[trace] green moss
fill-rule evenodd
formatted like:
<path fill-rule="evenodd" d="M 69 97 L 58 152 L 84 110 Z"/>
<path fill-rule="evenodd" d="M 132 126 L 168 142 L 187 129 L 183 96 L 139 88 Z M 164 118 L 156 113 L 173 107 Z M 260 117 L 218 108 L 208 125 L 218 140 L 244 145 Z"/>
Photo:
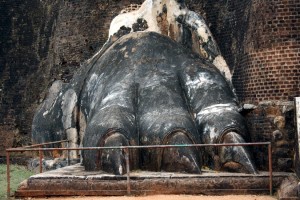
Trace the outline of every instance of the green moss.
<path fill-rule="evenodd" d="M 24 180 L 28 178 L 32 175 L 34 174 L 34 172 L 27 170 L 26 167 L 18 165 L 10 165 L 10 173 L 11 179 L 10 183 L 11 189 L 11 194 L 13 194 L 17 188 L 19 184 L 20 183 Z M 7 180 L 6 165 L 2 164 L 0 164 L 0 199 L 6 199 L 7 187 Z"/>

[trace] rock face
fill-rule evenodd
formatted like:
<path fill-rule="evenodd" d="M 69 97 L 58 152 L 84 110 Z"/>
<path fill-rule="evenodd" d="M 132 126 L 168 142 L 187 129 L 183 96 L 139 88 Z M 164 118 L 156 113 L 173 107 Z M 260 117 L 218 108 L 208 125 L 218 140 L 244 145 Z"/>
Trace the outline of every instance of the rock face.
<path fill-rule="evenodd" d="M 47 59 L 48 53 L 51 52 L 50 43 L 52 31 L 57 15 L 57 1 L 48 2 L 48 6 L 42 5 L 41 1 L 36 0 L 28 1 L 23 1 L 17 0 L 15 1 L 0 1 L 0 11 L 1 15 L 0 24 L 0 79 L 0 126 L 4 134 L 0 133 L 4 137 L 12 139 L 1 140 L 0 149 L 0 156 L 5 154 L 5 148 L 9 148 L 13 146 L 19 146 L 31 143 L 30 136 L 32 119 L 36 108 L 39 103 L 39 100 L 43 98 L 44 94 L 43 90 L 47 89 L 51 69 L 48 64 Z"/>
<path fill-rule="evenodd" d="M 214 66 L 204 61 L 198 56 L 169 38 L 153 32 L 140 32 L 129 34 L 119 39 L 102 54 L 98 54 L 84 66 L 68 85 L 62 87 L 61 91 L 57 92 L 56 88 L 60 88 L 60 83 L 56 83 L 51 87 L 52 93 L 35 116 L 33 124 L 33 138 L 37 143 L 63 139 L 67 138 L 68 132 L 82 133 L 81 140 L 83 147 L 96 146 L 155 145 L 164 144 L 223 143 L 244 142 L 243 137 L 248 137 L 243 117 L 239 114 L 235 96 L 226 80 Z M 248 151 L 240 146 L 232 148 L 221 148 L 217 151 L 208 147 L 202 156 L 199 150 L 190 148 L 182 149 L 172 149 L 163 151 L 155 149 L 138 151 L 132 151 L 130 159 L 132 168 L 140 168 L 148 170 L 183 171 L 193 173 L 201 173 L 201 156 L 209 158 L 204 162 L 212 167 L 219 166 L 233 170 L 255 173 L 255 169 Z M 83 164 L 87 170 L 95 170 L 99 169 L 121 175 L 125 170 L 124 154 L 119 150 L 109 151 L 83 151 Z M 217 163 L 213 162 L 216 155 L 220 158 Z M 234 163 L 234 168 L 230 167 L 230 163 Z"/>
<path fill-rule="evenodd" d="M 290 176 L 286 178 L 282 181 L 282 182 L 279 188 L 278 193 L 277 195 L 278 199 L 298 199 L 300 198 L 299 189 L 299 179 L 295 176 Z"/>
<path fill-rule="evenodd" d="M 80 63 L 89 58 L 104 44 L 107 39 L 110 22 L 123 8 L 133 3 L 141 4 L 143 0 L 112 0 L 108 2 L 101 0 L 71 1 L 73 0 L 62 1 L 56 0 L 31 0 L 27 1 L 19 0 L 14 1 L 6 0 L 0 1 L 0 47 L 0 119 L 1 137 L 8 138 L 6 142 L 0 142 L 0 156 L 5 156 L 5 149 L 12 147 L 29 145 L 31 142 L 31 126 L 33 117 L 36 109 L 45 97 L 50 86 L 55 80 L 61 80 L 68 83 L 76 70 L 80 67 Z"/>
<path fill-rule="evenodd" d="M 112 19 L 120 13 L 138 9 L 144 0 L 112 0 L 108 1 L 98 0 L 75 1 L 71 0 L 60 1 L 56 0 L 32 0 L 28 1 L 20 0 L 2 0 L 0 4 L 1 15 L 0 20 L 0 105 L 0 156 L 5 156 L 5 149 L 14 146 L 27 145 L 31 143 L 31 125 L 34 112 L 43 99 L 50 85 L 56 80 L 69 81 L 82 62 L 92 56 L 105 42 L 109 34 L 109 27 Z M 299 168 L 293 166 L 295 141 L 295 125 L 293 121 L 294 105 L 291 111 L 283 112 L 279 115 L 285 117 L 286 125 L 283 130 L 279 130 L 273 122 L 273 114 L 267 106 L 260 107 L 260 102 L 267 100 L 279 105 L 277 109 L 282 109 L 281 104 L 289 103 L 293 105 L 293 97 L 299 96 L 300 69 L 299 64 L 299 15 L 297 11 L 300 1 L 282 1 L 272 0 L 268 1 L 236 0 L 223 1 L 215 0 L 204 1 L 186 0 L 186 6 L 204 17 L 233 75 L 232 81 L 239 99 L 244 103 L 253 104 L 258 107 L 245 116 L 248 124 L 251 141 L 257 142 L 264 141 L 273 141 L 273 135 L 278 136 L 278 130 L 283 134 L 282 140 L 287 144 L 277 142 L 273 144 L 274 153 L 273 155 L 274 171 L 292 171 Z M 267 153 L 265 149 L 256 148 L 252 150 L 256 158 L 255 162 L 260 170 L 265 169 Z M 162 34 L 168 33 L 165 19 L 167 15 L 164 11 L 157 19 L 163 29 Z M 140 22 L 133 29 L 145 29 L 144 22 Z"/>
<path fill-rule="evenodd" d="M 34 141 L 38 143 L 69 138 L 72 147 L 76 147 L 78 143 L 85 147 L 144 145 L 211 143 L 243 143 L 247 133 L 244 119 L 238 112 L 237 100 L 231 86 L 231 74 L 207 26 L 200 16 L 186 8 L 184 2 L 152 0 L 146 0 L 138 10 L 118 15 L 111 23 L 108 40 L 99 52 L 86 62 L 69 84 L 65 86 L 58 81 L 52 85 L 48 97 L 34 117 L 32 134 Z M 132 150 L 130 154 L 131 168 L 141 168 L 147 170 L 162 171 L 176 171 L 192 173 L 200 173 L 203 159 L 205 164 L 215 169 L 222 169 L 252 173 L 257 173 L 247 149 L 243 147 L 222 147 L 218 149 L 206 148 L 203 154 L 198 148 L 191 148 L 152 149 Z M 116 174 L 123 174 L 125 170 L 125 157 L 122 150 L 113 149 L 98 151 L 84 151 L 82 155 L 84 167 L 88 170 L 102 170 Z M 78 157 L 74 150 L 72 158 Z"/>

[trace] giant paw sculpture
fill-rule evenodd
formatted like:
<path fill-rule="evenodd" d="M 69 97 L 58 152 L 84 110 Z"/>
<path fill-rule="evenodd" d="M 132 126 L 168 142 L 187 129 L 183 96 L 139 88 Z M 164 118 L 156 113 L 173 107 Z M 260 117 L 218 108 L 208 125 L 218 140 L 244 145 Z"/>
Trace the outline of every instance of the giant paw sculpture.
<path fill-rule="evenodd" d="M 135 32 L 128 26 L 120 26 L 118 31 L 112 31 L 110 38 L 102 50 L 81 67 L 70 83 L 65 85 L 58 81 L 52 85 L 48 96 L 35 115 L 33 123 L 33 140 L 38 143 L 48 141 L 54 141 L 69 138 L 74 146 L 79 145 L 86 147 L 114 146 L 146 145 L 212 143 L 243 143 L 247 137 L 247 131 L 244 120 L 238 111 L 238 104 L 230 83 L 219 70 L 212 63 L 210 59 L 204 59 L 200 54 L 192 52 L 188 45 L 184 46 L 177 41 L 156 31 L 147 30 Z M 203 164 L 217 169 L 250 173 L 257 173 L 247 148 L 243 147 L 198 148 L 194 147 L 186 148 L 154 149 L 130 150 L 130 168 L 157 171 L 169 171 L 193 173 L 201 173 L 201 168 Z M 125 158 L 124 151 L 117 149 L 85 151 L 82 154 L 85 170 L 101 170 L 116 174 L 122 174 L 126 172 Z M 175 5 L 185 9 L 184 4 L 180 4 L 175 1 L 166 1 L 165 6 L 158 4 L 163 9 L 170 10 Z M 187 18 L 183 16 L 178 19 L 186 31 L 191 29 L 182 22 Z M 137 18 L 145 25 L 146 19 Z M 73 151 L 73 159 L 78 155 Z M 121 34 L 121 30 L 129 30 Z M 140 8 L 145 9 L 145 5 Z"/>

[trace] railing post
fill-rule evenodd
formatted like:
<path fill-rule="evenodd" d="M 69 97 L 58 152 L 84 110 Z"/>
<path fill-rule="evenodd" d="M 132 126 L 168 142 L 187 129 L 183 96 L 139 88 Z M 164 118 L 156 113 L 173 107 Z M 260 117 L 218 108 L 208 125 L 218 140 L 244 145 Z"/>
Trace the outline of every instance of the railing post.
<path fill-rule="evenodd" d="M 269 163 L 268 161 L 269 165 L 269 184 L 270 194 L 272 197 L 273 191 L 273 182 L 272 177 L 273 179 L 272 174 L 272 147 L 270 142 L 268 145 L 268 153 Z"/>
<path fill-rule="evenodd" d="M 142 146 L 138 146 L 106 147 L 93 147 L 69 148 L 69 143 L 67 143 L 68 148 L 38 148 L 32 149 L 24 148 L 8 149 L 6 150 L 7 164 L 7 196 L 10 197 L 10 161 L 10 152 L 36 151 L 40 151 L 39 152 L 40 174 L 43 170 L 42 167 L 43 151 L 60 150 L 65 150 L 70 151 L 70 149 L 73 150 L 87 150 L 110 149 L 119 149 L 123 151 L 124 151 L 125 160 L 126 164 L 127 180 L 127 195 L 131 195 L 130 174 L 130 149 L 153 148 L 170 148 L 174 146 L 175 147 L 185 147 L 196 146 L 200 147 L 211 146 L 243 146 L 264 145 L 268 145 L 268 153 L 269 181 L 269 185 L 270 195 L 273 195 L 273 182 L 272 159 L 272 143 L 270 142 L 264 142 L 262 143 L 249 143 L 235 144 L 237 143 L 229 144 L 204 144 L 182 145 L 154 145 Z M 70 159 L 68 155 L 68 164 L 70 161 Z"/>
<path fill-rule="evenodd" d="M 125 156 L 126 163 L 127 177 L 127 195 L 131 195 L 130 179 L 130 171 L 129 156 L 129 150 L 128 148 L 124 148 Z"/>
<path fill-rule="evenodd" d="M 10 197 L 10 155 L 9 151 L 6 151 L 6 155 L 7 169 L 7 199 L 11 198 Z"/>
<path fill-rule="evenodd" d="M 39 150 L 39 172 L 42 173 L 43 172 L 43 168 L 42 170 L 43 167 L 42 164 L 43 154 L 42 150 Z"/>

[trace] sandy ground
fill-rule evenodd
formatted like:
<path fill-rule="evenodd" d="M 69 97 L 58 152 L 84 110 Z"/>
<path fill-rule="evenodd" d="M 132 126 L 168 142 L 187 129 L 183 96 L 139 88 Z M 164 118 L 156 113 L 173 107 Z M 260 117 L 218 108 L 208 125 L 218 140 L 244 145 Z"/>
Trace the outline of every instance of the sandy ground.
<path fill-rule="evenodd" d="M 62 197 L 48 198 L 46 199 L 55 200 L 72 200 L 76 199 L 81 200 L 133 200 L 273 200 L 277 199 L 275 197 L 267 196 L 246 195 L 238 195 L 218 196 L 202 196 L 196 195 L 198 196 L 190 195 L 155 195 L 151 196 L 146 196 L 130 197 L 126 196 L 116 197 Z M 40 200 L 45 199 L 47 198 L 32 198 L 32 200 Z"/>

